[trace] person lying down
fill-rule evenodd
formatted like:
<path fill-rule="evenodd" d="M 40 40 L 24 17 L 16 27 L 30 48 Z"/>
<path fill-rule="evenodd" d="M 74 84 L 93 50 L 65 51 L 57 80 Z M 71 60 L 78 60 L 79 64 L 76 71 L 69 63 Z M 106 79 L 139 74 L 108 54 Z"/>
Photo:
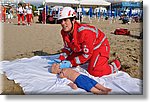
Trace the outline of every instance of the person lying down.
<path fill-rule="evenodd" d="M 94 80 L 85 75 L 81 74 L 78 72 L 70 68 L 66 68 L 60 69 L 60 65 L 55 63 L 55 65 L 54 63 L 50 69 L 49 69 L 51 73 L 55 74 L 59 74 L 57 75 L 61 78 L 66 78 L 72 81 L 72 83 L 71 81 L 68 85 L 73 89 L 77 89 L 78 87 L 83 89 L 87 91 L 87 92 L 91 92 L 95 94 L 103 94 L 105 95 L 109 93 L 110 91 L 111 93 L 111 89 L 105 87 L 100 84 Z"/>

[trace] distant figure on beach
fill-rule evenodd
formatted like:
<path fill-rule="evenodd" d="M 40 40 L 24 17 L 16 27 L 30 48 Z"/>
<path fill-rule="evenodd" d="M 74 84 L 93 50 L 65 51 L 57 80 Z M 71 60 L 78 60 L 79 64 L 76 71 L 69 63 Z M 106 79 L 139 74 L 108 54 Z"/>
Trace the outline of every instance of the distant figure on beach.
<path fill-rule="evenodd" d="M 72 83 L 71 81 L 68 85 L 73 89 L 77 89 L 78 87 L 84 89 L 88 92 L 91 92 L 95 94 L 109 94 L 107 93 L 111 91 L 111 89 L 105 87 L 100 84 L 93 79 L 92 79 L 85 75 L 81 74 L 78 72 L 70 68 L 66 68 L 62 69 L 59 68 L 59 64 L 53 64 L 51 70 L 52 73 L 54 74 L 58 74 L 60 78 L 66 78 L 72 81 Z"/>
<path fill-rule="evenodd" d="M 74 9 L 70 7 L 64 7 L 60 12 L 58 18 L 58 23 L 59 21 L 62 27 L 61 33 L 64 43 L 64 47 L 62 50 L 62 54 L 64 54 L 60 56 L 64 56 L 64 59 L 62 59 L 66 62 L 63 64 L 69 64 L 69 66 L 75 67 L 82 64 L 88 63 L 88 67 L 87 71 L 92 75 L 96 77 L 101 77 L 101 76 L 110 74 L 120 70 L 121 66 L 120 61 L 117 59 L 113 60 L 110 65 L 108 63 L 110 51 L 110 47 L 109 42 L 106 36 L 102 31 L 97 28 L 96 27 L 85 24 L 81 24 L 76 21 L 76 13 Z"/>
<path fill-rule="evenodd" d="M 28 5 L 26 9 L 27 11 L 27 25 L 30 26 L 31 25 L 32 15 L 32 9 L 29 3 L 28 4 Z"/>
<path fill-rule="evenodd" d="M 8 23 L 12 23 L 13 15 L 13 10 L 11 6 L 10 6 L 7 13 L 8 13 Z"/>
<path fill-rule="evenodd" d="M 18 21 L 18 25 L 20 25 L 20 19 L 22 19 L 22 25 L 25 25 L 24 16 L 24 8 L 23 8 L 21 3 L 19 3 L 18 6 L 17 11 Z"/>
<path fill-rule="evenodd" d="M 6 22 L 6 7 L 4 6 L 2 6 L 2 16 L 3 22 Z"/>
<path fill-rule="evenodd" d="M 1 5 L 0 6 L 0 24 L 2 21 L 2 11 L 3 13 L 2 9 L 3 9 Z"/>
<path fill-rule="evenodd" d="M 46 22 L 46 18 L 45 7 L 42 11 L 42 23 L 45 24 Z"/>

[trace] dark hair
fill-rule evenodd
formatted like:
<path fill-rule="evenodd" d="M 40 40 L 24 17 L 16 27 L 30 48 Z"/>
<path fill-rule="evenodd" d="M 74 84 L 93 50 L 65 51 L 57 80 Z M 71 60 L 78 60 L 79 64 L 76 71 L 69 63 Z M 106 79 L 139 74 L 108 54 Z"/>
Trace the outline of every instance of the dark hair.
<path fill-rule="evenodd" d="M 18 5 L 22 6 L 22 3 L 18 3 Z"/>
<path fill-rule="evenodd" d="M 72 22 L 75 18 L 75 20 L 78 19 L 74 16 L 74 17 L 69 18 Z"/>

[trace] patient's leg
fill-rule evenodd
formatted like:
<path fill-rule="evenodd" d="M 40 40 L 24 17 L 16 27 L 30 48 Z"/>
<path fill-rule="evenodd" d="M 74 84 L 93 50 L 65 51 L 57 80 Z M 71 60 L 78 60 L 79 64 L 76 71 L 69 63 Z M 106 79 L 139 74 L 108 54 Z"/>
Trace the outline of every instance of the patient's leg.
<path fill-rule="evenodd" d="M 90 91 L 95 94 L 101 94 L 105 95 L 109 93 L 105 91 L 102 91 L 96 88 L 97 87 L 92 87 Z"/>
<path fill-rule="evenodd" d="M 96 84 L 95 87 L 100 90 L 106 92 L 110 92 L 112 90 L 108 88 L 107 88 L 100 84 Z"/>

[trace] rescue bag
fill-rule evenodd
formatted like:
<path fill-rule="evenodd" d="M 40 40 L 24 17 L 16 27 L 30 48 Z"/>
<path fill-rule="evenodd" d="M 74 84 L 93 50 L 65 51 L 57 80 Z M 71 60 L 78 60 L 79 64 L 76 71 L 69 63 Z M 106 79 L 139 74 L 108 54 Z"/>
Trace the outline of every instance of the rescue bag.
<path fill-rule="evenodd" d="M 130 35 L 130 31 L 128 29 L 122 28 L 117 28 L 114 32 L 114 34 L 119 35 Z"/>

